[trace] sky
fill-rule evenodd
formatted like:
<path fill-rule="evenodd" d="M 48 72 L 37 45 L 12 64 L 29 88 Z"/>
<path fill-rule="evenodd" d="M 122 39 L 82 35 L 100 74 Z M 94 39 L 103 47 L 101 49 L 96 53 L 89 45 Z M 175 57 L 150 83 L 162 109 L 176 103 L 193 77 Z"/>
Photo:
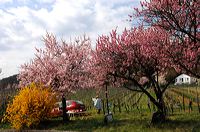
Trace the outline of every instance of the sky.
<path fill-rule="evenodd" d="M 98 37 L 103 34 L 108 34 L 113 29 L 117 29 L 120 33 L 125 27 L 130 28 L 134 24 L 126 20 L 129 19 L 128 15 L 133 13 L 133 7 L 139 7 L 139 0 L 0 0 L 0 67 L 2 71 L 0 74 L 0 79 L 19 73 L 20 69 L 20 65 L 30 62 L 33 57 L 34 59 L 35 47 L 40 48 L 44 47 L 43 43 L 42 38 L 47 32 L 52 33 L 57 37 L 58 41 L 62 39 L 67 41 L 73 40 L 77 36 L 81 36 L 85 34 L 90 37 L 92 41 L 92 45 L 95 45 L 95 42 Z"/>

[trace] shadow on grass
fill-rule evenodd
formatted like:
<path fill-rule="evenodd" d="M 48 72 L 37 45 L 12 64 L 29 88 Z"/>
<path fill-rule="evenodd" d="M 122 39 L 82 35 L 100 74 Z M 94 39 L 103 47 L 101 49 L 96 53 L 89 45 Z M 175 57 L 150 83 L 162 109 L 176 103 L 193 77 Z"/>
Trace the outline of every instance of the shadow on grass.
<path fill-rule="evenodd" d="M 199 119 L 184 118 L 182 117 L 179 118 L 174 120 L 171 119 L 161 124 L 153 125 L 150 124 L 150 119 L 145 117 L 141 118 L 126 118 L 128 117 L 122 118 L 118 118 L 114 119 L 114 121 L 107 124 L 104 123 L 103 117 L 97 117 L 99 118 L 94 117 L 96 118 L 80 119 L 72 120 L 68 122 L 63 123 L 62 118 L 57 118 L 47 121 L 41 123 L 37 128 L 37 129 L 44 130 L 59 130 L 78 131 L 89 131 L 102 130 L 106 130 L 112 128 L 116 130 L 119 129 L 125 130 L 123 129 L 131 130 L 135 130 L 133 129 L 148 131 L 148 130 L 153 131 L 179 131 L 200 131 L 200 123 Z"/>
<path fill-rule="evenodd" d="M 200 129 L 200 122 L 197 120 L 193 120 L 187 119 L 189 120 L 168 120 L 165 122 L 161 124 L 153 125 L 155 126 L 149 126 L 152 127 L 162 130 L 162 129 L 167 130 L 168 130 L 172 131 L 177 130 L 192 131 L 193 129 L 200 130 L 199 127 Z M 198 128 L 196 127 L 199 126 Z"/>
<path fill-rule="evenodd" d="M 143 125 L 144 127 L 148 127 L 148 122 L 145 120 L 132 119 L 112 120 L 114 121 L 107 124 L 104 122 L 104 118 L 103 117 L 101 118 L 94 118 L 83 120 L 72 120 L 68 122 L 64 123 L 63 124 L 62 119 L 57 119 L 44 122 L 41 123 L 37 129 L 44 130 L 46 129 L 51 130 L 60 130 L 77 131 L 93 131 L 98 129 L 102 130 L 100 129 L 112 128 L 110 127 L 117 129 L 120 127 L 123 127 L 131 124 L 132 125 L 139 126 Z"/>
<path fill-rule="evenodd" d="M 92 119 L 80 120 L 76 119 L 78 120 L 71 120 L 67 122 L 63 122 L 62 119 L 63 118 L 57 118 L 59 119 L 55 119 L 42 122 L 40 124 L 37 128 L 37 129 L 44 130 L 61 130 L 78 131 L 83 131 L 94 130 L 98 127 L 103 127 L 105 125 L 103 121 L 103 120 Z"/>

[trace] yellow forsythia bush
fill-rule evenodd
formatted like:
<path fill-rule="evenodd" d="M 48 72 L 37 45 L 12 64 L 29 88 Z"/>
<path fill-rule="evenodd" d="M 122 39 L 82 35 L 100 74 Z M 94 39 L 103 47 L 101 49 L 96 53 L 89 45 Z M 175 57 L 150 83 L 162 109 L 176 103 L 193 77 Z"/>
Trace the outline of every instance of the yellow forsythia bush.
<path fill-rule="evenodd" d="M 47 119 L 50 117 L 50 113 L 56 101 L 56 95 L 52 92 L 50 88 L 47 88 L 40 84 L 37 84 L 33 83 L 28 86 L 23 88 L 19 91 L 19 94 L 14 97 L 13 102 L 8 104 L 8 106 L 6 110 L 6 113 L 3 119 L 11 123 L 12 127 L 16 129 L 22 129 L 28 127 L 28 128 L 36 126 L 42 121 Z"/>

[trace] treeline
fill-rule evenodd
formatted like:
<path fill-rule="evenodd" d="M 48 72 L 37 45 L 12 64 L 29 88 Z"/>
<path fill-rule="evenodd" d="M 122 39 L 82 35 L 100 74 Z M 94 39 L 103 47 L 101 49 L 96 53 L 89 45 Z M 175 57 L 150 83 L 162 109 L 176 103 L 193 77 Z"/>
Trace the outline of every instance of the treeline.
<path fill-rule="evenodd" d="M 5 78 L 4 78 L 0 80 L 0 89 L 13 89 L 17 88 L 17 87 L 19 83 L 19 82 L 17 78 L 18 74 L 12 76 Z"/>

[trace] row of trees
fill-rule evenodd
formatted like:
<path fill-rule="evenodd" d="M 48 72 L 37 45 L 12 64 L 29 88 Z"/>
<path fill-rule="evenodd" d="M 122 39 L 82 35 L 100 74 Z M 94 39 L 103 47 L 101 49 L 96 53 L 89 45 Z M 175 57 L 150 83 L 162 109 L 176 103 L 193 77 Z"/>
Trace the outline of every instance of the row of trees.
<path fill-rule="evenodd" d="M 6 89 L 10 89 L 8 90 L 12 89 L 16 89 L 18 84 L 19 84 L 19 81 L 17 79 L 17 75 L 15 75 L 5 78 L 1 79 L 0 82 L 0 90 Z"/>
<path fill-rule="evenodd" d="M 81 88 L 88 88 L 101 87 L 108 84 L 118 86 L 122 86 L 131 90 L 145 93 L 158 109 L 158 112 L 153 115 L 153 122 L 165 120 L 165 108 L 163 99 L 163 95 L 169 85 L 174 79 L 175 75 L 171 77 L 164 83 L 159 83 L 159 77 L 162 76 L 169 78 L 169 71 L 175 70 L 177 74 L 186 72 L 198 78 L 200 77 L 199 68 L 200 70 L 200 44 L 199 21 L 199 2 L 194 0 L 188 0 L 184 1 L 180 0 L 152 0 L 149 2 L 141 2 L 141 6 L 142 8 L 134 10 L 134 15 L 129 16 L 132 18 L 136 16 L 142 18 L 143 23 L 139 27 L 130 29 L 131 30 L 125 29 L 122 34 L 117 34 L 117 30 L 113 30 L 109 35 L 102 35 L 97 39 L 96 48 L 92 50 L 90 39 L 85 36 L 81 38 L 77 38 L 74 42 L 58 42 L 54 36 L 48 33 L 44 39 L 45 49 L 38 49 L 34 59 L 30 63 L 22 65 L 20 75 L 19 73 L 20 85 L 23 86 L 29 84 L 32 82 L 40 82 L 46 85 L 51 85 L 55 91 L 69 92 L 73 92 Z M 149 92 L 148 88 L 152 88 L 156 98 Z M 144 28 L 144 24 L 148 24 L 148 26 Z"/>

